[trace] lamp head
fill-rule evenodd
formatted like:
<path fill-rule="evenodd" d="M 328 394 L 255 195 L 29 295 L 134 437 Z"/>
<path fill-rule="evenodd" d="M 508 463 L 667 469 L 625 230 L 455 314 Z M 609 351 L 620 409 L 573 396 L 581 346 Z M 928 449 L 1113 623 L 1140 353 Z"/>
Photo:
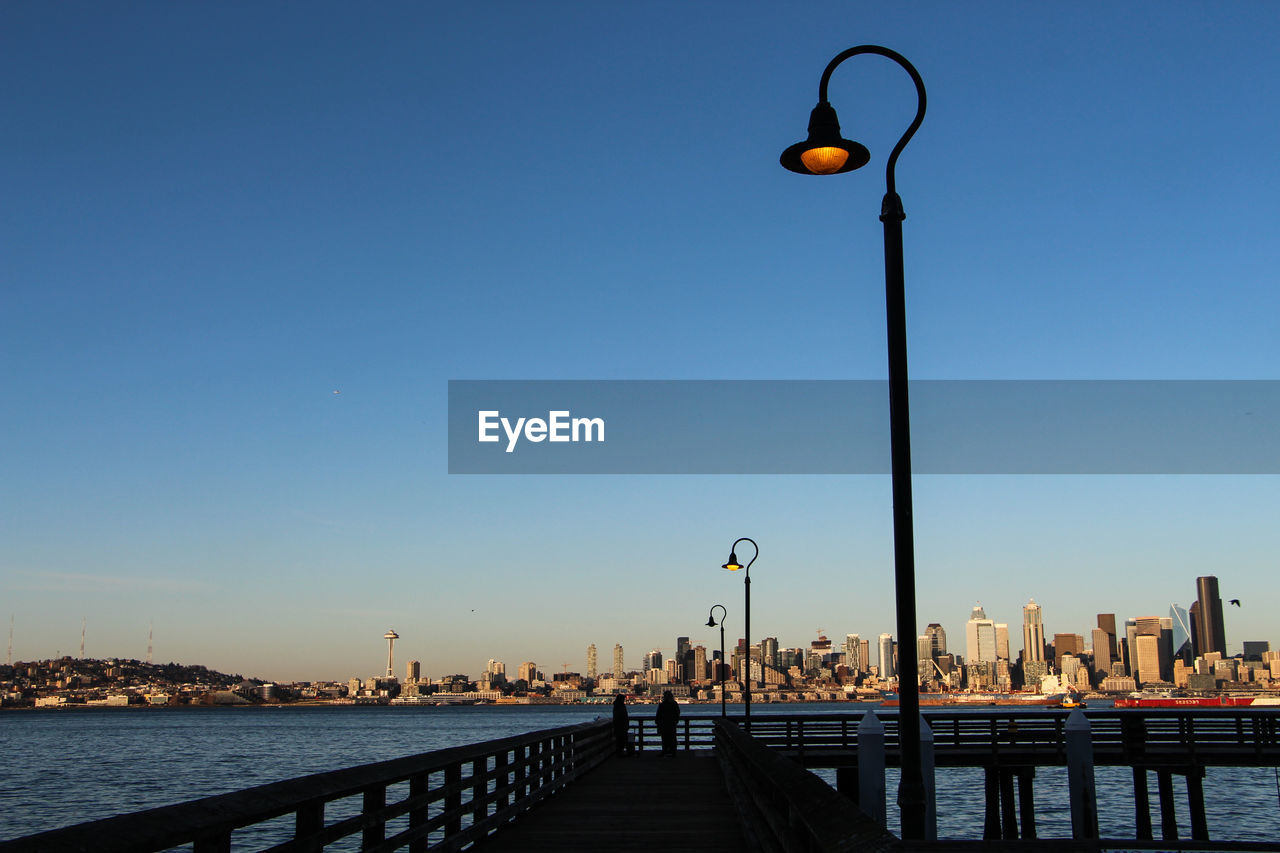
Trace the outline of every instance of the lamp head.
<path fill-rule="evenodd" d="M 736 571 L 741 569 L 744 567 L 739 563 L 735 552 L 731 551 L 728 561 L 722 565 L 722 568 L 732 571 Z"/>
<path fill-rule="evenodd" d="M 838 119 L 834 108 L 826 101 L 821 101 L 811 112 L 808 139 L 788 147 L 780 157 L 781 166 L 793 172 L 809 175 L 821 175 L 836 174 L 852 171 L 866 164 L 870 158 L 869 150 L 859 143 L 844 139 L 841 135 Z"/>
<path fill-rule="evenodd" d="M 715 627 L 717 623 L 715 622 L 713 617 L 709 616 L 708 622 L 706 624 L 707 627 Z"/>

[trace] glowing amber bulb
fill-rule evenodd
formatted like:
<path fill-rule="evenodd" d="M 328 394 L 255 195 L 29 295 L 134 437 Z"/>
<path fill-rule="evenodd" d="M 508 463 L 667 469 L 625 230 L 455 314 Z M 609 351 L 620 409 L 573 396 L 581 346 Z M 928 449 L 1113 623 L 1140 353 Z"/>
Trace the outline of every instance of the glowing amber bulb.
<path fill-rule="evenodd" d="M 815 174 L 833 174 L 839 171 L 847 162 L 849 155 L 848 151 L 839 147 L 819 147 L 806 150 L 799 157 L 808 170 Z"/>

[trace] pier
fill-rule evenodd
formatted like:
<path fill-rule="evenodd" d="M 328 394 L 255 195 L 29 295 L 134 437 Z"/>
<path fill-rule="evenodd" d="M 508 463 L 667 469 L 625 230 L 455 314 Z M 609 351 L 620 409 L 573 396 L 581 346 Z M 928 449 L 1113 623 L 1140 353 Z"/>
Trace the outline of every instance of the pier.
<path fill-rule="evenodd" d="M 0 842 L 0 853 L 144 852 L 186 847 L 194 852 L 358 850 L 362 851 L 661 850 L 859 851 L 1016 849 L 1101 851 L 1115 849 L 1280 850 L 1280 844 L 1209 840 L 1201 780 L 1207 767 L 1280 765 L 1280 712 L 1259 710 L 1035 711 L 996 708 L 989 711 L 928 712 L 921 729 L 928 791 L 936 775 L 955 767 L 983 768 L 985 784 L 974 790 L 970 812 L 985 841 L 927 841 L 904 844 L 884 827 L 894 792 L 885 790 L 885 769 L 900 761 L 897 714 L 761 715 L 753 718 L 685 717 L 680 722 L 678 756 L 660 758 L 652 719 L 632 719 L 633 755 L 615 757 L 610 720 L 598 721 L 307 776 Z M 1133 767 L 1134 833 L 1126 839 L 1099 839 L 1093 766 Z M 1065 766 L 1071 782 L 1072 837 L 1045 840 L 1036 836 L 1035 770 Z M 1171 779 L 1185 776 L 1190 828 L 1176 824 Z M 814 768 L 835 771 L 834 787 L 812 773 Z M 1157 799 L 1152 803 L 1147 774 L 1155 774 Z"/>

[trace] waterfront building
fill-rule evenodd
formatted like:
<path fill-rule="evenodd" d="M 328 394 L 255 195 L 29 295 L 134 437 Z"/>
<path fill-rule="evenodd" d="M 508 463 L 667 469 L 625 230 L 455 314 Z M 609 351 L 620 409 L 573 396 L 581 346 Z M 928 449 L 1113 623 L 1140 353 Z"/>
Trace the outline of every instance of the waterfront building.
<path fill-rule="evenodd" d="M 406 666 L 406 682 L 410 684 L 414 684 L 420 679 L 421 671 L 421 665 L 419 660 L 409 660 Z"/>
<path fill-rule="evenodd" d="M 997 660 L 995 622 L 987 617 L 980 604 L 973 608 L 970 618 L 966 624 L 966 664 L 975 664 L 979 662 L 993 663 Z"/>
<path fill-rule="evenodd" d="M 1024 668 L 1028 662 L 1045 662 L 1044 633 L 1041 608 L 1032 598 L 1023 608 L 1023 659 Z"/>
<path fill-rule="evenodd" d="M 620 644 L 615 644 L 613 655 L 613 676 L 616 682 L 622 682 L 624 677 L 623 648 Z"/>
<path fill-rule="evenodd" d="M 1214 576 L 1204 576 L 1196 578 L 1198 613 L 1193 642 L 1197 656 L 1210 652 L 1220 652 L 1225 655 L 1227 651 L 1222 606 L 1218 590 L 1218 579 Z"/>
<path fill-rule="evenodd" d="M 594 644 L 590 644 L 587 649 L 587 675 L 590 680 L 595 681 L 598 676 L 598 670 L 597 649 Z"/>
<path fill-rule="evenodd" d="M 892 635 L 888 633 L 882 633 L 878 639 L 879 663 L 879 679 L 886 681 L 896 676 L 896 668 L 894 664 L 894 643 Z"/>

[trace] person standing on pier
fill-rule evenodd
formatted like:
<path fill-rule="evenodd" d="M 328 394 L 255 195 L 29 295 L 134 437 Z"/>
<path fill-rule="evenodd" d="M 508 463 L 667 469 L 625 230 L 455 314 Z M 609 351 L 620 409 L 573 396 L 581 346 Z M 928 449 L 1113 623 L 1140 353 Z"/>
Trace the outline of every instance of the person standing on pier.
<path fill-rule="evenodd" d="M 613 729 L 615 741 L 615 752 L 618 757 L 622 757 L 628 754 L 629 720 L 624 695 L 618 693 L 613 703 Z"/>
<path fill-rule="evenodd" d="M 657 710 L 655 722 L 662 741 L 662 755 L 675 757 L 677 748 L 677 724 L 680 714 L 680 710 L 671 691 L 664 691 L 663 698 Z"/>

